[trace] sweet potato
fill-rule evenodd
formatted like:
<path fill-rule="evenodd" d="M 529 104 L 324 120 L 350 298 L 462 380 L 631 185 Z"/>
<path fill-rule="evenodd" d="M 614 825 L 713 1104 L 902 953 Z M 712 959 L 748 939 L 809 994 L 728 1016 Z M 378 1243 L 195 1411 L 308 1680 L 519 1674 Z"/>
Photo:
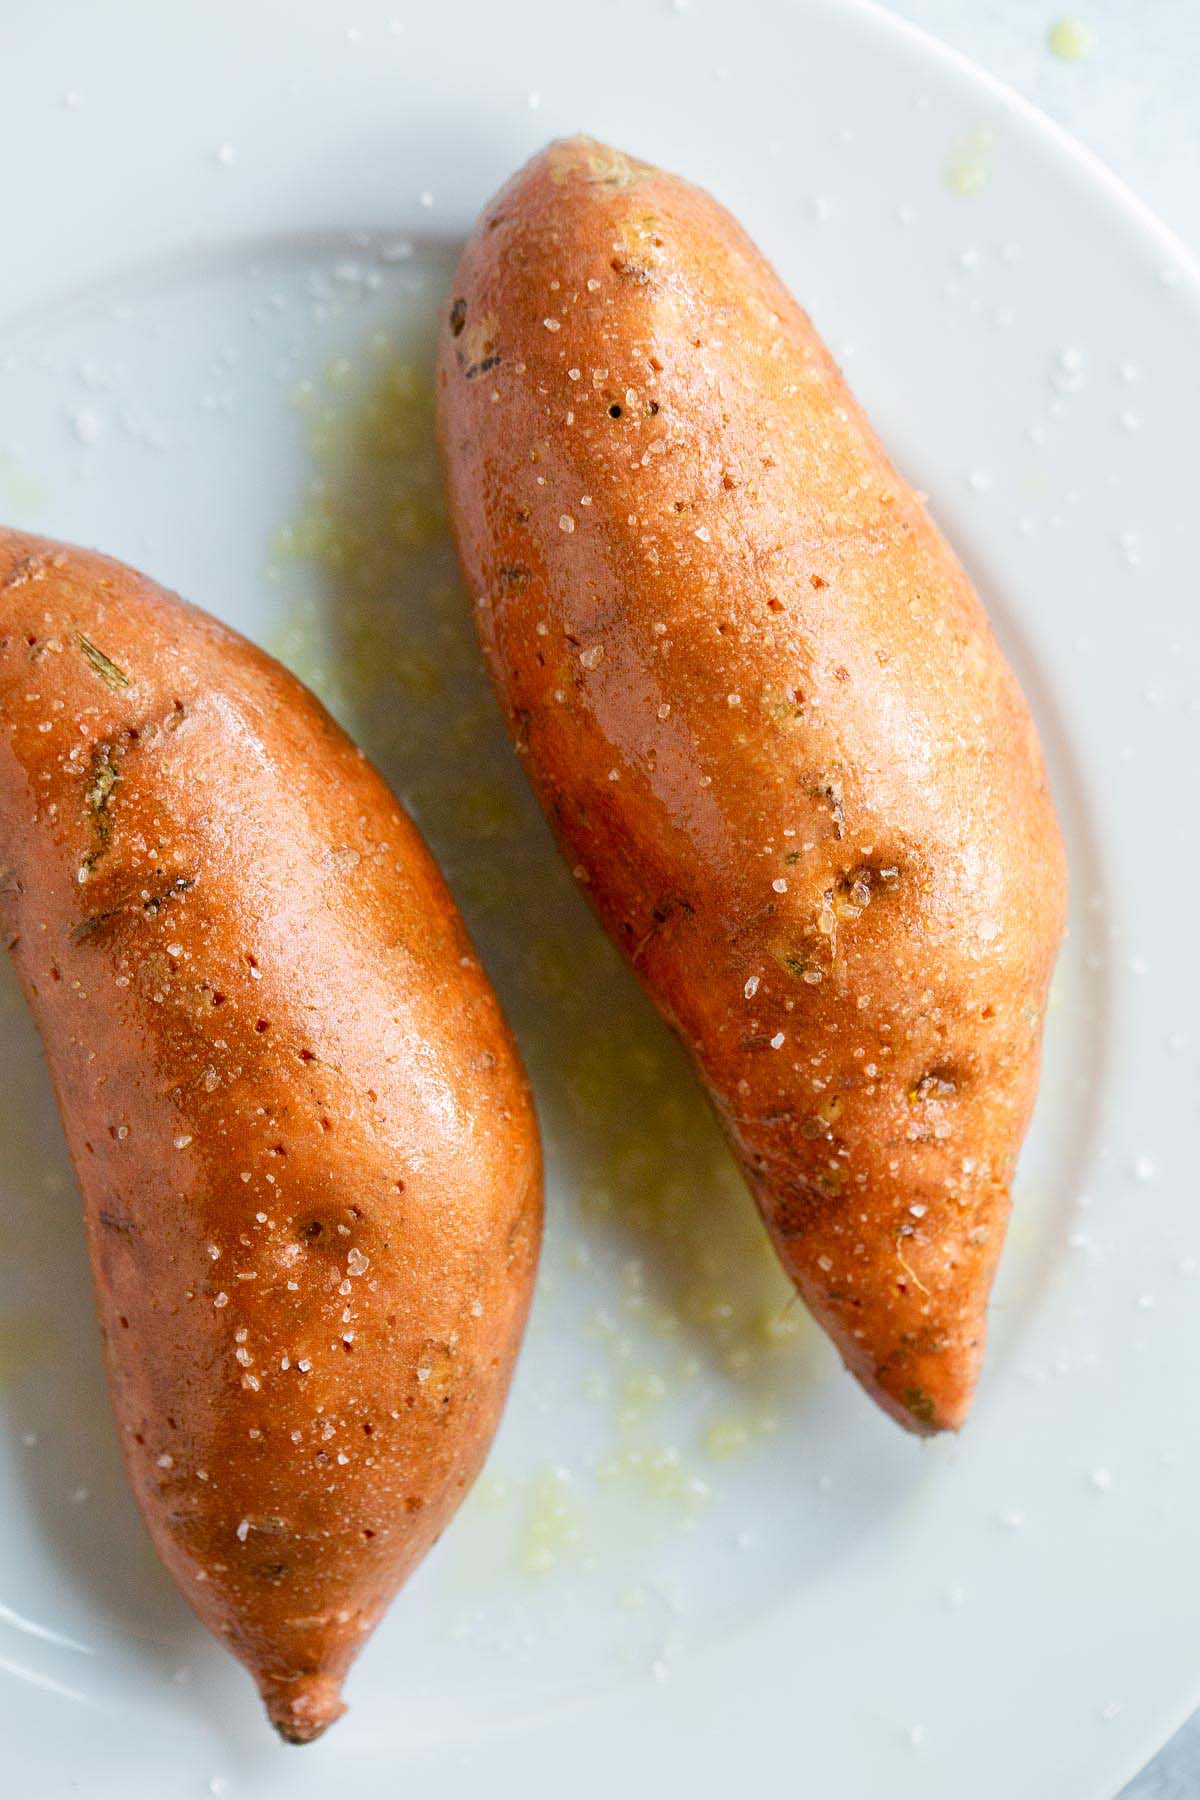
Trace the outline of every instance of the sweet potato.
<path fill-rule="evenodd" d="M 113 560 L 0 531 L 0 923 L 40 1028 L 85 1206 L 111 1393 L 131 1482 L 159 1554 L 200 1617 L 250 1669 L 281 1735 L 307 1742 L 338 1716 L 345 1669 L 405 1577 L 440 1534 L 479 1468 L 498 1420 L 526 1314 L 541 1228 L 540 1152 L 529 1092 L 509 1033 L 447 890 L 415 829 L 383 782 L 306 689 L 242 638 Z"/>
<path fill-rule="evenodd" d="M 520 753 L 571 865 L 659 1008 L 692 1053 L 789 1275 L 853 1372 L 887 1412 L 920 1434 L 960 1425 L 970 1404 L 982 1356 L 987 1298 L 1007 1222 L 1011 1173 L 1035 1095 L 1046 989 L 1064 921 L 1064 857 L 1034 726 L 966 576 L 915 495 L 891 465 L 806 316 L 731 217 L 702 191 L 589 140 L 569 140 L 539 154 L 489 204 L 466 246 L 446 305 L 439 350 L 440 431 L 454 526 L 484 648 Z"/>

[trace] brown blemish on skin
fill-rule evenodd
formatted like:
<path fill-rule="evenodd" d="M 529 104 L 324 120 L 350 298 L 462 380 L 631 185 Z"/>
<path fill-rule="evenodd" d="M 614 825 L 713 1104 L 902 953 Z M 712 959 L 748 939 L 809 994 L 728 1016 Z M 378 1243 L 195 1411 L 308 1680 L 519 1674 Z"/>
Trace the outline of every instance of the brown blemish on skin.
<path fill-rule="evenodd" d="M 128 1219 L 102 1208 L 97 1215 L 100 1223 L 106 1228 L 119 1234 L 129 1236 L 137 1235 L 137 1227 Z"/>
<path fill-rule="evenodd" d="M 495 311 L 489 311 L 471 325 L 464 324 L 461 333 L 455 334 L 458 340 L 455 350 L 457 366 L 467 380 L 472 380 L 495 367 L 501 361 L 498 346 L 499 320 Z"/>
<path fill-rule="evenodd" d="M 78 879 L 81 884 L 88 880 L 109 846 L 111 831 L 110 809 L 115 789 L 120 779 L 120 749 L 108 743 L 101 743 L 94 748 L 83 802 L 89 818 L 95 848 L 85 854 L 79 866 Z"/>
<path fill-rule="evenodd" d="M 957 1094 L 961 1077 L 956 1070 L 942 1066 L 923 1073 L 908 1090 L 907 1094 L 910 1104 L 915 1105 L 947 1099 Z"/>
<path fill-rule="evenodd" d="M 111 688 L 118 690 L 131 686 L 129 676 L 97 646 L 81 632 L 76 632 L 75 640 L 94 672 Z"/>
<path fill-rule="evenodd" d="M 190 891 L 196 884 L 196 876 L 184 876 L 176 879 L 166 888 L 143 899 L 139 895 L 87 917 L 71 928 L 70 941 L 74 944 L 82 944 L 116 921 L 156 917 L 164 908 Z"/>

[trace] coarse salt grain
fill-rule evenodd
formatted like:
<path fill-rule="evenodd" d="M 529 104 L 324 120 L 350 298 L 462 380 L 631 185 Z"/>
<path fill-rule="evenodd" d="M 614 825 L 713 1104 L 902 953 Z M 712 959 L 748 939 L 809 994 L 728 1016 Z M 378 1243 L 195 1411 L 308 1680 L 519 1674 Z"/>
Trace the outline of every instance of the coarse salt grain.
<path fill-rule="evenodd" d="M 772 888 L 777 893 L 782 894 L 788 892 L 788 884 L 785 878 L 781 877 L 777 877 L 772 882 Z"/>
<path fill-rule="evenodd" d="M 556 332 L 561 329 L 561 321 L 548 316 L 543 321 L 544 327 L 549 331 Z"/>
<path fill-rule="evenodd" d="M 747 979 L 743 990 L 745 998 L 749 999 L 754 997 L 758 990 L 760 983 L 760 978 L 756 975 L 752 975 Z"/>
<path fill-rule="evenodd" d="M 778 1049 L 782 1047 L 785 1041 L 785 1035 L 782 1031 L 778 1031 L 770 1040 L 770 1045 L 772 1049 Z"/>

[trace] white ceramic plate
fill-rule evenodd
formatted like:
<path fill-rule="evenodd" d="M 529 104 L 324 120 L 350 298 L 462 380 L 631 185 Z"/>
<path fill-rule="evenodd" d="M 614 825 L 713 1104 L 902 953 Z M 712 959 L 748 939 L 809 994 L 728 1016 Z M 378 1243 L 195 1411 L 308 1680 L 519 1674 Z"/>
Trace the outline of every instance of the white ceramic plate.
<path fill-rule="evenodd" d="M 123 555 L 274 646 L 321 688 L 410 802 L 447 868 L 529 1054 L 550 1150 L 550 1227 L 544 1277 L 511 1405 L 481 1487 L 360 1660 L 347 1721 L 303 1756 L 274 1745 L 245 1678 L 202 1633 L 156 1564 L 125 1489 L 103 1395 L 76 1201 L 34 1036 L 6 973 L 0 991 L 0 1764 L 10 1794 L 135 1799 L 396 1794 L 679 1792 L 1107 1800 L 1198 1698 L 1200 1625 L 1196 1161 L 1196 711 L 1200 680 L 1195 537 L 1200 281 L 1176 244 L 1068 140 L 954 56 L 859 5 L 623 0 L 574 13 L 559 0 L 427 4 L 128 0 L 71 8 L 8 0 L 3 27 L 0 517 Z M 584 914 L 528 800 L 483 687 L 438 515 L 427 406 L 427 334 L 456 243 L 489 192 L 544 138 L 582 127 L 706 182 L 741 215 L 815 316 L 902 466 L 922 488 L 977 579 L 1040 720 L 1071 848 L 1075 907 L 1050 1026 L 1046 1077 L 993 1316 L 993 1350 L 974 1419 L 962 1441 L 916 1444 L 874 1413 L 793 1307 L 681 1060 Z"/>

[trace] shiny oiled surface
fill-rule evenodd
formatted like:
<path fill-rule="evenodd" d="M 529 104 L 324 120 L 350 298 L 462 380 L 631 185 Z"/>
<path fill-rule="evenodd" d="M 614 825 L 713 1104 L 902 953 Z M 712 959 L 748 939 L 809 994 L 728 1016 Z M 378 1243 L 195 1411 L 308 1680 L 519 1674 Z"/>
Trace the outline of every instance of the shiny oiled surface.
<path fill-rule="evenodd" d="M 456 1509 L 490 1445 L 527 1311 L 540 1233 L 540 1157 L 530 1098 L 510 1036 L 445 885 L 407 816 L 361 754 L 296 679 L 237 635 L 111 560 L 12 532 L 0 533 L 0 922 L 42 1035 L 84 1201 L 112 1395 L 130 1479 L 159 1551 L 191 1604 L 252 1670 L 280 1732 L 304 1742 L 338 1716 L 340 1681 L 367 1632 Z"/>
<path fill-rule="evenodd" d="M 884 452 L 805 315 L 730 216 L 698 189 L 598 143 L 582 138 L 550 145 L 487 204 L 453 280 L 440 336 L 439 407 L 452 515 L 482 640 L 520 753 L 578 879 L 699 1066 L 786 1267 L 851 1368 L 889 1412 L 919 1433 L 962 1424 L 983 1354 L 985 1308 L 1007 1221 L 1011 1175 L 1033 1102 L 1047 986 L 1065 921 L 1065 858 L 1033 723 L 962 568 Z"/>

